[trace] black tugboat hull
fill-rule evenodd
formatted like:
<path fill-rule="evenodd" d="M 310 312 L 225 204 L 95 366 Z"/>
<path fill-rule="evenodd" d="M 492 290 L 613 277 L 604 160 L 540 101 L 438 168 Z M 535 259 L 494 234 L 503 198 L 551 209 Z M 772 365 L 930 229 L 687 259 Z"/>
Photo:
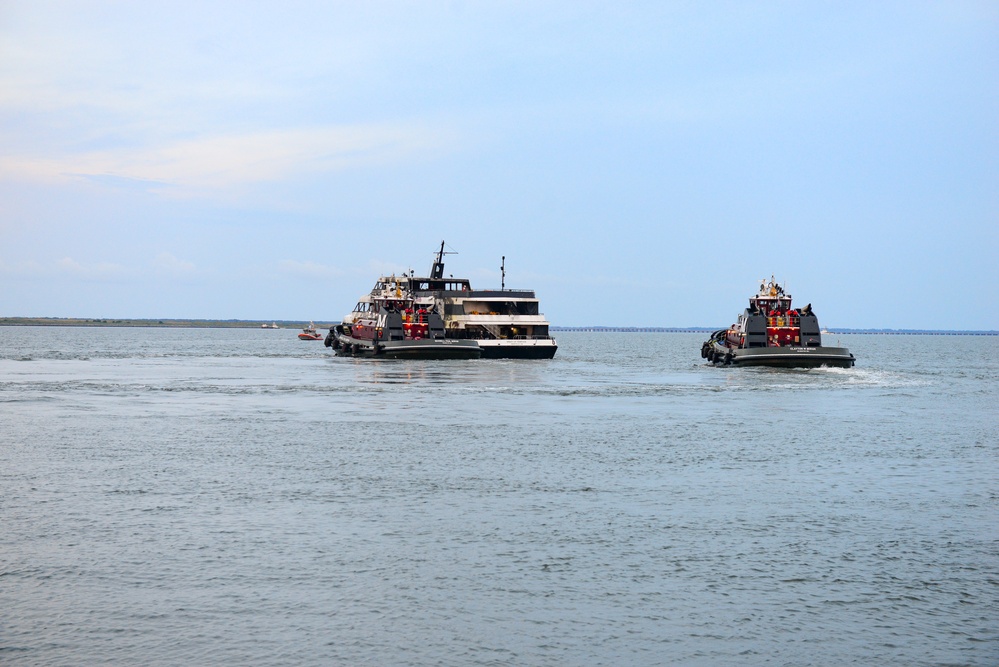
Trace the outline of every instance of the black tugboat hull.
<path fill-rule="evenodd" d="M 495 359 L 550 359 L 554 357 L 558 348 L 553 339 L 539 339 L 541 340 L 517 341 L 505 341 L 492 343 L 485 341 L 479 342 L 482 352 L 482 358 Z"/>
<path fill-rule="evenodd" d="M 440 360 L 455 359 L 479 359 L 482 351 L 474 341 L 431 339 L 392 341 L 380 341 L 376 344 L 371 340 L 359 339 L 341 334 L 335 334 L 335 348 L 336 356 L 352 356 L 401 360 L 406 359 Z"/>
<path fill-rule="evenodd" d="M 812 368 L 824 366 L 828 367 L 851 368 L 855 363 L 855 358 L 847 348 L 833 347 L 792 347 L 730 348 L 711 342 L 710 347 L 712 354 L 708 359 L 717 365 L 752 366 L 763 366 L 787 368 Z"/>
<path fill-rule="evenodd" d="M 481 350 L 476 344 L 468 345 L 466 341 L 412 341 L 393 343 L 385 343 L 383 348 L 375 356 L 383 357 L 387 359 L 425 359 L 436 360 L 459 359 L 478 359 L 481 355 Z"/>

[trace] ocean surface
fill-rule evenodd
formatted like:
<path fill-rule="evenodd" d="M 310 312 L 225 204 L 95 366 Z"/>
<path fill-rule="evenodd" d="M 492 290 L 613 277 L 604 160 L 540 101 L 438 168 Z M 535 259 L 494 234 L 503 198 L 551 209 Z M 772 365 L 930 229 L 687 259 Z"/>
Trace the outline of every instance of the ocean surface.
<path fill-rule="evenodd" d="M 394 362 L 333 358 L 321 342 L 299 342 L 296 330 L 0 327 L 0 664 L 7 665 L 688 665 L 999 665 L 999 336 L 830 335 L 859 359 L 855 369 L 775 370 L 707 367 L 699 357 L 702 333 L 563 333 L 552 361 Z"/>

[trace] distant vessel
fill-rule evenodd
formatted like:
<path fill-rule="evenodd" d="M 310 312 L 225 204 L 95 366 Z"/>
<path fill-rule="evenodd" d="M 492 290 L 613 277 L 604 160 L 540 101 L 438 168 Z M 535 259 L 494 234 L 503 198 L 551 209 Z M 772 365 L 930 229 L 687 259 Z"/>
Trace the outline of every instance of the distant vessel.
<path fill-rule="evenodd" d="M 277 329 L 281 328 L 275 323 L 273 322 L 269 325 L 265 323 L 261 325 L 262 330 L 263 329 Z"/>
<path fill-rule="evenodd" d="M 314 323 L 310 322 L 311 323 L 298 334 L 298 338 L 301 340 L 322 340 L 323 338 L 321 334 L 317 330 Z"/>
<path fill-rule="evenodd" d="M 702 345 L 701 356 L 714 364 L 750 366 L 807 367 L 827 366 L 848 368 L 854 366 L 855 358 L 846 348 L 821 346 L 821 331 L 810 304 L 799 311 L 792 308 L 792 297 L 771 277 L 770 281 L 761 281 L 759 293 L 750 298 L 750 306 L 738 317 L 738 322 L 727 329 L 718 330 Z"/>

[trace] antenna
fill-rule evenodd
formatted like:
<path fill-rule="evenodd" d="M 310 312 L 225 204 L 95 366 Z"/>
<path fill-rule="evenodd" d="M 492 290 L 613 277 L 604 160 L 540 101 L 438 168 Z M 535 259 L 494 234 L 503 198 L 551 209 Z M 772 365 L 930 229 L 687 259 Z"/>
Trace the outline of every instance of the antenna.
<path fill-rule="evenodd" d="M 505 290 L 505 256 L 502 256 L 501 261 L 502 259 L 501 268 L 501 290 Z"/>

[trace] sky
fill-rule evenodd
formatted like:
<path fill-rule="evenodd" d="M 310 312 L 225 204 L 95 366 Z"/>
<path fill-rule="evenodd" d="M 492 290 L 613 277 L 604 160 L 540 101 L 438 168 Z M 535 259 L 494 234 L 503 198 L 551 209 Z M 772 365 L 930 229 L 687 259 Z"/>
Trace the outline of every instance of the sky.
<path fill-rule="evenodd" d="M 733 322 L 763 277 L 776 276 L 801 306 L 810 302 L 825 327 L 998 330 L 999 324 L 999 4 L 993 2 L 601 2 L 573 1 L 435 2 L 140 2 L 0 0 L 0 316 L 338 321 L 383 272 L 427 271 L 442 240 L 457 253 L 446 257 L 446 271 L 482 287 L 499 286 L 501 257 L 506 257 L 506 286 L 536 289 L 544 313 L 554 326 L 724 326 Z"/>

